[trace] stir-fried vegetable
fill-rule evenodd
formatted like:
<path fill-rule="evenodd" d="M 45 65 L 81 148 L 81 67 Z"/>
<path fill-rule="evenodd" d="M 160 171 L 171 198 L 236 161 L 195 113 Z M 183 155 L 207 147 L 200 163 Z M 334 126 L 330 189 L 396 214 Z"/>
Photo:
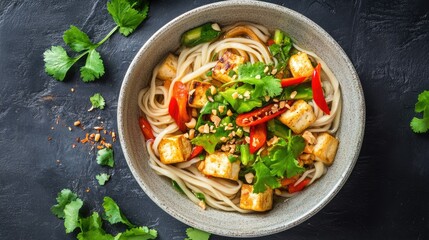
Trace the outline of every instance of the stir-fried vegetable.
<path fill-rule="evenodd" d="M 221 30 L 218 24 L 214 23 L 207 23 L 192 29 L 186 32 L 182 35 L 181 42 L 184 46 L 188 47 L 192 47 L 205 42 L 210 42 L 218 38 L 221 32 Z"/>
<path fill-rule="evenodd" d="M 187 106 L 188 96 L 188 90 L 186 86 L 186 85 L 179 81 L 178 80 L 175 84 L 173 88 L 173 95 L 170 101 L 169 108 L 169 113 L 171 116 L 175 121 L 179 128 L 182 132 L 186 132 L 187 128 L 185 124 L 186 123 L 190 121 L 190 116 L 188 112 Z"/>
<path fill-rule="evenodd" d="M 140 117 L 139 120 L 139 125 L 142 132 L 146 140 L 154 140 L 155 138 L 155 137 L 152 130 L 150 123 L 144 117 Z"/>
<path fill-rule="evenodd" d="M 320 74 L 321 68 L 321 64 L 319 63 L 316 67 L 313 73 L 312 82 L 313 97 L 314 101 L 321 110 L 325 113 L 329 115 L 330 111 L 323 94 L 323 90 L 321 84 Z"/>
<path fill-rule="evenodd" d="M 265 122 L 257 125 L 251 126 L 250 131 L 250 153 L 254 153 L 262 147 L 265 143 L 267 139 L 267 131 Z"/>
<path fill-rule="evenodd" d="M 236 125 L 245 127 L 246 126 L 254 126 L 259 124 L 264 123 L 278 116 L 286 111 L 288 109 L 284 106 L 282 107 L 278 104 L 273 103 L 266 106 L 262 108 L 257 109 L 251 112 L 241 114 L 237 117 L 236 121 Z"/>

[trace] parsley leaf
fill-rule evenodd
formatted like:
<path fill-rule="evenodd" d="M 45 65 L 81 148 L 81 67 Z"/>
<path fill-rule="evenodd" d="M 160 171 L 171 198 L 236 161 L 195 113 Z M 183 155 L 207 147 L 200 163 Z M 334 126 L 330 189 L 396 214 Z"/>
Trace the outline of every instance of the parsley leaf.
<path fill-rule="evenodd" d="M 90 97 L 90 101 L 92 105 L 91 111 L 94 108 L 98 108 L 102 110 L 104 109 L 105 105 L 105 101 L 103 97 L 100 93 L 95 93 L 94 95 Z"/>
<path fill-rule="evenodd" d="M 86 50 L 97 47 L 96 46 L 96 45 L 92 43 L 87 34 L 81 31 L 80 29 L 75 26 L 71 25 L 69 29 L 68 30 L 64 32 L 63 39 L 66 44 L 74 51 L 76 52 L 80 52 Z"/>
<path fill-rule="evenodd" d="M 112 167 L 114 166 L 113 150 L 109 148 L 105 148 L 100 150 L 97 152 L 97 157 L 96 159 L 98 164 L 101 165 L 106 165 Z"/>
<path fill-rule="evenodd" d="M 81 76 L 82 80 L 85 82 L 89 82 L 99 78 L 105 73 L 104 68 L 103 62 L 99 53 L 94 49 L 90 50 L 87 57 L 86 62 L 84 66 L 80 68 Z"/>
<path fill-rule="evenodd" d="M 211 234 L 201 230 L 193 228 L 188 228 L 187 227 L 186 232 L 188 238 L 185 238 L 185 240 L 209 240 Z"/>
<path fill-rule="evenodd" d="M 411 122 L 410 126 L 415 133 L 423 133 L 428 131 L 429 129 L 429 91 L 426 90 L 421 93 L 420 93 L 418 97 L 418 101 L 415 105 L 415 113 L 419 113 L 423 112 L 423 117 L 421 118 L 414 117 Z"/>
<path fill-rule="evenodd" d="M 82 200 L 78 198 L 76 200 L 72 201 L 64 207 L 64 216 L 65 222 L 64 220 L 64 225 L 66 229 L 66 233 L 70 233 L 74 231 L 74 229 L 80 226 L 79 221 L 79 211 L 83 204 Z"/>
<path fill-rule="evenodd" d="M 100 186 L 101 184 L 101 186 L 105 185 L 106 182 L 110 179 L 110 175 L 109 175 L 105 173 L 102 173 L 95 176 L 95 177 L 97 180 Z"/>
<path fill-rule="evenodd" d="M 109 221 L 112 225 L 113 224 L 121 222 L 129 227 L 135 227 L 135 225 L 133 224 L 123 215 L 115 201 L 111 198 L 106 196 L 107 197 L 104 197 L 102 206 L 103 206 L 105 213 L 105 220 Z"/>
<path fill-rule="evenodd" d="M 270 169 L 262 162 L 264 161 L 258 161 L 253 167 L 255 171 L 256 175 L 256 181 L 254 185 L 253 186 L 253 192 L 256 193 L 260 193 L 265 191 L 267 186 L 273 189 L 281 186 L 280 182 L 278 181 L 276 177 L 271 175 Z"/>
<path fill-rule="evenodd" d="M 118 240 L 132 240 L 136 239 L 143 240 L 156 239 L 156 238 L 158 234 L 156 230 L 154 229 L 149 229 L 149 228 L 145 226 L 143 227 L 138 227 L 132 228 L 128 230 L 123 233 L 120 233 L 113 239 Z"/>
<path fill-rule="evenodd" d="M 64 209 L 66 205 L 73 201 L 77 199 L 77 195 L 73 193 L 70 189 L 63 189 L 62 191 L 58 193 L 58 195 L 56 199 L 58 204 L 55 205 L 51 207 L 51 212 L 59 218 L 64 218 Z"/>
<path fill-rule="evenodd" d="M 71 67 L 78 59 L 76 58 L 72 58 L 68 56 L 66 51 L 60 46 L 52 46 L 52 47 L 44 52 L 45 70 L 46 73 L 52 76 L 56 79 L 60 81 L 63 81 L 66 75 L 66 74 Z"/>
<path fill-rule="evenodd" d="M 198 136 L 191 140 L 191 143 L 195 145 L 202 146 L 208 153 L 213 154 L 218 143 L 222 142 L 221 139 L 223 137 L 228 136 L 228 134 L 232 131 L 230 130 L 225 130 L 224 127 L 220 126 L 214 130 L 216 130 L 216 133 L 200 134 Z"/>
<path fill-rule="evenodd" d="M 147 16 L 149 8 L 149 3 L 145 0 L 141 6 L 138 5 L 138 1 L 116 0 L 112 0 L 107 3 L 107 9 L 109 13 L 112 17 L 116 24 L 120 27 L 119 30 L 122 35 L 127 36 L 133 32 L 141 23 Z"/>
<path fill-rule="evenodd" d="M 97 212 L 93 212 L 92 215 L 86 218 L 81 218 L 80 221 L 80 227 L 82 232 L 85 232 L 93 230 L 97 230 L 102 229 L 102 222 L 100 217 L 98 213 Z"/>

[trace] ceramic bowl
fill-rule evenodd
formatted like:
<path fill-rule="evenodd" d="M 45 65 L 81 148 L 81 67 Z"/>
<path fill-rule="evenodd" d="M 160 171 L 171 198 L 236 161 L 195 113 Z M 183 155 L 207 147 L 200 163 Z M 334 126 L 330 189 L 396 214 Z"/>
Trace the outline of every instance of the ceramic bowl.
<path fill-rule="evenodd" d="M 133 175 L 146 194 L 161 208 L 169 214 L 184 223 L 196 228 L 219 235 L 235 237 L 252 237 L 268 235 L 283 231 L 301 223 L 319 211 L 332 199 L 345 183 L 353 168 L 358 157 L 364 133 L 365 113 L 364 98 L 359 79 L 352 64 L 344 52 L 332 37 L 316 24 L 304 16 L 290 9 L 277 5 L 256 1 L 225 1 L 199 7 L 183 14 L 169 22 L 152 36 L 137 53 L 128 69 L 121 87 L 118 106 L 118 127 L 121 144 L 126 160 Z M 313 51 L 325 61 L 339 80 L 342 92 L 342 111 L 341 124 L 337 136 L 341 143 L 334 163 L 328 170 L 327 174 L 303 192 L 287 201 L 278 198 L 272 210 L 265 213 L 242 214 L 221 211 L 210 208 L 203 210 L 171 187 L 171 181 L 167 178 L 156 175 L 148 165 L 148 154 L 145 148 L 145 143 L 138 125 L 138 119 L 141 114 L 137 102 L 139 90 L 145 87 L 149 83 L 152 70 L 170 51 L 174 51 L 179 45 L 180 37 L 182 33 L 191 28 L 207 22 L 216 22 L 222 25 L 234 23 L 241 21 L 253 22 L 267 26 L 271 29 L 281 29 L 289 34 L 297 44 L 305 49 Z"/>

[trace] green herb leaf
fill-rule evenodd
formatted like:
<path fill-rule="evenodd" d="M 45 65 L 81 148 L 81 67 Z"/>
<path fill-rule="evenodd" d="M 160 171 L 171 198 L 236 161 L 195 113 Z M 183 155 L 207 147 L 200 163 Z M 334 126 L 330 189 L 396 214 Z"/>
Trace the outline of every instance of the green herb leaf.
<path fill-rule="evenodd" d="M 118 240 L 145 240 L 156 239 L 156 238 L 158 234 L 156 230 L 154 229 L 149 229 L 148 227 L 145 226 L 141 227 L 132 228 L 122 233 L 120 233 L 113 239 Z"/>
<path fill-rule="evenodd" d="M 109 175 L 105 173 L 102 173 L 95 176 L 95 177 L 98 181 L 99 185 L 103 186 L 110 178 L 110 175 Z"/>
<path fill-rule="evenodd" d="M 59 218 L 64 218 L 64 209 L 66 205 L 73 201 L 77 199 L 77 195 L 74 193 L 69 189 L 63 189 L 62 191 L 58 193 L 58 195 L 56 199 L 57 200 L 57 204 L 51 207 L 51 212 L 57 216 Z"/>
<path fill-rule="evenodd" d="M 64 207 L 64 220 L 65 218 L 64 224 L 66 231 L 66 233 L 70 233 L 74 231 L 74 229 L 80 226 L 79 219 L 79 211 L 83 204 L 82 200 L 78 198 L 76 200 L 72 201 Z"/>
<path fill-rule="evenodd" d="M 50 75 L 54 77 L 56 80 L 63 81 L 66 75 L 66 74 L 71 67 L 77 60 L 76 58 L 72 58 L 68 56 L 66 51 L 60 46 L 52 46 L 52 47 L 44 52 L 45 72 Z"/>
<path fill-rule="evenodd" d="M 418 97 L 418 101 L 415 105 L 415 113 L 419 113 L 423 112 L 423 117 L 421 118 L 414 117 L 411 122 L 410 126 L 415 133 L 423 133 L 428 131 L 429 129 L 429 91 L 426 90 L 421 93 L 420 93 Z"/>
<path fill-rule="evenodd" d="M 74 51 L 76 52 L 80 52 L 86 50 L 97 47 L 96 45 L 92 43 L 87 34 L 83 32 L 78 28 L 75 26 L 71 25 L 69 29 L 68 30 L 64 32 L 63 39 L 66 44 Z"/>
<path fill-rule="evenodd" d="M 104 240 L 114 240 L 114 238 L 112 235 L 104 233 L 98 230 L 93 230 L 85 232 L 81 232 L 77 235 L 77 239 L 80 240 L 93 240 L 97 239 Z"/>
<path fill-rule="evenodd" d="M 97 153 L 97 157 L 96 159 L 98 164 L 100 165 L 104 165 L 112 167 L 114 166 L 114 164 L 113 149 L 107 148 L 106 148 L 99 150 Z"/>
<path fill-rule="evenodd" d="M 256 193 L 260 193 L 265 191 L 267 186 L 273 189 L 280 187 L 281 185 L 277 178 L 271 174 L 270 169 L 261 161 L 257 161 L 253 167 L 255 171 L 256 175 L 256 181 L 254 185 L 253 186 L 253 192 Z"/>
<path fill-rule="evenodd" d="M 184 240 L 209 240 L 211 234 L 201 230 L 193 228 L 187 228 L 186 230 L 187 238 Z"/>
<path fill-rule="evenodd" d="M 95 93 L 94 95 L 90 97 L 90 101 L 92 105 L 92 108 L 95 108 L 104 109 L 105 105 L 105 101 L 103 97 L 100 93 Z"/>
<path fill-rule="evenodd" d="M 104 230 L 102 230 L 102 221 L 98 213 L 97 212 L 93 212 L 92 215 L 86 218 L 80 218 L 80 228 L 82 232 L 86 232 L 94 230 L 101 230 L 104 234 Z"/>
<path fill-rule="evenodd" d="M 141 23 L 147 16 L 149 8 L 149 3 L 144 0 L 142 5 L 137 5 L 138 1 L 116 0 L 112 0 L 107 3 L 107 8 L 109 13 L 112 17 L 116 24 L 120 27 L 119 32 L 125 36 L 127 36 L 133 32 Z"/>
<path fill-rule="evenodd" d="M 253 94 L 254 89 L 253 88 L 250 84 L 245 84 L 237 88 L 230 88 L 224 91 L 219 93 L 231 106 L 238 114 L 243 113 L 251 111 L 254 108 L 263 106 L 262 105 L 262 100 L 255 96 Z M 238 98 L 234 99 L 233 95 L 236 91 L 239 95 L 245 95 L 243 94 L 247 91 L 251 92 L 250 93 L 251 98 L 246 100 Z"/>
<path fill-rule="evenodd" d="M 105 213 L 105 220 L 109 221 L 112 224 L 118 223 L 120 222 L 132 228 L 136 226 L 130 222 L 121 212 L 119 207 L 116 203 L 112 198 L 106 196 L 103 200 L 103 205 L 102 203 Z"/>
<path fill-rule="evenodd" d="M 215 151 L 217 144 L 221 142 L 221 138 L 227 136 L 232 131 L 228 130 L 228 131 L 224 130 L 224 127 L 221 126 L 217 128 L 215 133 L 203 134 L 199 134 L 198 136 L 191 140 L 191 143 L 195 145 L 202 146 L 205 150 L 207 152 L 211 154 L 213 154 Z"/>
<path fill-rule="evenodd" d="M 87 57 L 86 62 L 84 66 L 80 68 L 81 76 L 82 80 L 85 82 L 89 82 L 99 78 L 105 74 L 103 62 L 99 53 L 94 49 L 93 49 L 91 50 L 90 50 Z"/>
<path fill-rule="evenodd" d="M 262 97 L 264 96 L 268 96 L 272 97 L 277 96 L 281 94 L 282 90 L 280 79 L 278 79 L 273 76 L 265 74 L 264 70 L 266 66 L 263 62 L 258 62 L 253 64 L 249 63 L 244 64 L 239 66 L 238 71 L 238 79 L 237 81 L 246 83 L 254 85 L 255 89 L 252 94 L 254 98 Z"/>
<path fill-rule="evenodd" d="M 297 157 L 303 150 L 305 146 L 304 139 L 300 136 L 291 136 L 287 143 L 284 139 L 280 138 L 278 143 L 272 147 L 269 151 L 269 155 L 271 162 L 269 168 L 271 169 L 270 173 L 274 176 L 281 178 L 285 176 L 285 174 L 288 178 L 304 172 L 306 169 L 298 165 Z"/>

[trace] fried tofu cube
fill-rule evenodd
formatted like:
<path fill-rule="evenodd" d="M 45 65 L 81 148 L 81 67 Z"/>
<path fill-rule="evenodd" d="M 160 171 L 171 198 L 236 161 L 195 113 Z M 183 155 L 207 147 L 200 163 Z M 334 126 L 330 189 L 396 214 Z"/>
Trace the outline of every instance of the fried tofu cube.
<path fill-rule="evenodd" d="M 161 141 L 158 146 L 158 150 L 160 157 L 161 162 L 165 164 L 172 164 L 187 161 L 192 151 L 192 147 L 190 141 L 184 137 L 184 134 L 176 136 L 168 137 L 164 137 Z"/>
<path fill-rule="evenodd" d="M 207 154 L 204 161 L 203 160 L 197 168 L 204 174 L 210 176 L 228 179 L 233 180 L 238 180 L 238 176 L 240 169 L 240 161 L 236 161 L 231 163 L 228 158 L 229 153 L 218 151 L 212 154 Z"/>
<path fill-rule="evenodd" d="M 298 100 L 285 112 L 279 116 L 279 120 L 284 124 L 288 126 L 294 133 L 299 134 L 309 127 L 316 119 L 316 115 L 314 113 L 312 106 L 303 100 Z"/>
<path fill-rule="evenodd" d="M 314 69 L 310 60 L 307 54 L 302 52 L 298 52 L 300 53 L 295 54 L 290 57 L 289 63 L 289 67 L 293 77 L 308 77 L 312 76 Z"/>
<path fill-rule="evenodd" d="M 318 135 L 316 139 L 316 145 L 314 146 L 313 153 L 315 157 L 315 160 L 320 161 L 327 165 L 331 165 L 333 162 L 338 148 L 339 142 L 340 141 L 328 133 L 325 132 Z"/>
<path fill-rule="evenodd" d="M 176 76 L 177 70 L 177 66 L 178 58 L 174 55 L 170 53 L 164 60 L 160 67 L 158 72 L 157 75 L 157 79 L 163 80 L 166 81 L 172 81 Z"/>
<path fill-rule="evenodd" d="M 250 210 L 261 212 L 266 211 L 272 209 L 273 201 L 273 191 L 271 188 L 267 188 L 264 192 L 260 193 L 253 193 L 253 185 L 243 184 L 241 190 L 240 204 L 240 208 Z"/>
<path fill-rule="evenodd" d="M 217 80 L 222 82 L 225 83 L 232 81 L 232 76 L 230 76 L 230 72 L 232 71 L 237 72 L 238 68 L 238 66 L 244 63 L 244 58 L 241 56 L 234 54 L 229 51 L 226 51 L 218 61 L 213 70 L 212 77 Z"/>
<path fill-rule="evenodd" d="M 211 87 L 210 83 L 193 80 L 190 85 L 190 88 L 188 101 L 188 105 L 195 108 L 202 108 L 207 102 L 206 91 Z"/>

